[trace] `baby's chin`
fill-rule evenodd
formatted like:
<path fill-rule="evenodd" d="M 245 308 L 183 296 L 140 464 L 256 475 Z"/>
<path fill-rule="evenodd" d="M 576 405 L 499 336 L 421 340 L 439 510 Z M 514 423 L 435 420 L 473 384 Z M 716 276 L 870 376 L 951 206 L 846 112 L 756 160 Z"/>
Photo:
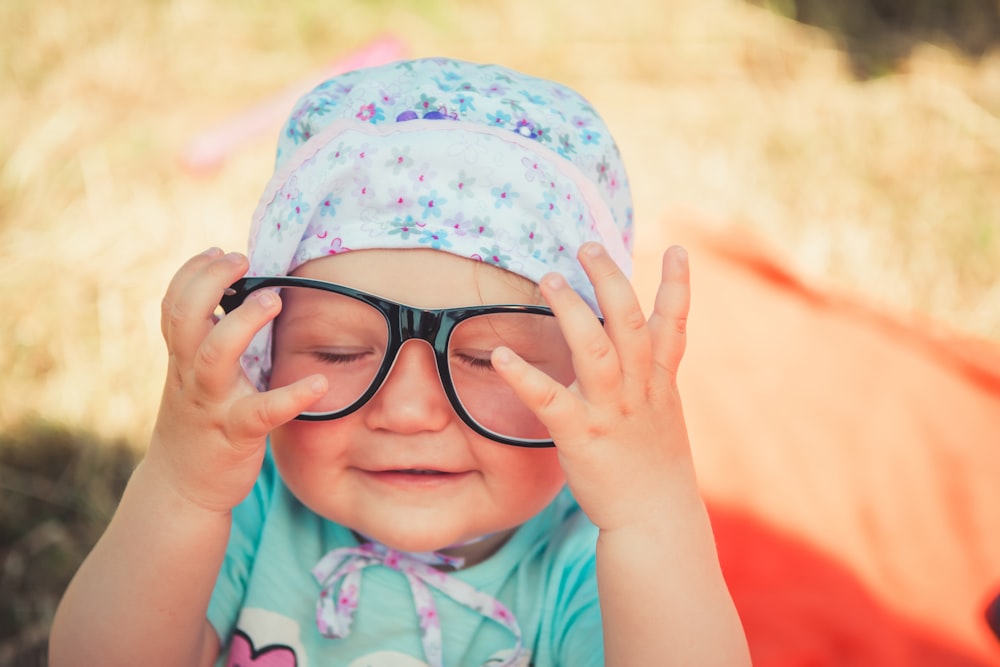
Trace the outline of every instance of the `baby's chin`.
<path fill-rule="evenodd" d="M 484 560 L 497 551 L 513 533 L 515 529 L 507 529 L 480 535 L 469 536 L 459 532 L 453 534 L 443 531 L 437 531 L 433 534 L 417 530 L 389 530 L 385 528 L 373 531 L 352 530 L 360 542 L 374 540 L 392 549 L 411 553 L 440 552 L 450 556 L 463 558 L 468 566 Z"/>
<path fill-rule="evenodd" d="M 376 530 L 352 529 L 356 536 L 361 542 L 374 540 L 394 550 L 416 553 L 449 550 L 476 538 L 465 539 L 461 535 L 443 531 L 395 530 L 389 527 L 382 527 Z"/>

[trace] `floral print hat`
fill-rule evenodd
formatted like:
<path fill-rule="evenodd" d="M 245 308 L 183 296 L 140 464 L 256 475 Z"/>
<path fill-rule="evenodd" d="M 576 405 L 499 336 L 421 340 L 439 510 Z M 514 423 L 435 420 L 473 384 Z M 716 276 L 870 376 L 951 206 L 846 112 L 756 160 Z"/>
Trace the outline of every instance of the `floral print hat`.
<path fill-rule="evenodd" d="M 557 270 L 597 310 L 593 291 L 575 255 L 585 241 L 601 241 L 626 274 L 631 273 L 632 201 L 620 153 L 603 121 L 585 99 L 566 86 L 496 66 L 438 58 L 399 62 L 350 72 L 327 80 L 298 101 L 278 143 L 276 169 L 254 213 L 249 243 L 250 275 L 286 275 L 311 259 L 354 250 L 378 248 L 430 248 L 493 264 L 536 282 L 546 273 Z M 270 326 L 256 336 L 242 359 L 250 379 L 263 389 L 269 374 Z"/>

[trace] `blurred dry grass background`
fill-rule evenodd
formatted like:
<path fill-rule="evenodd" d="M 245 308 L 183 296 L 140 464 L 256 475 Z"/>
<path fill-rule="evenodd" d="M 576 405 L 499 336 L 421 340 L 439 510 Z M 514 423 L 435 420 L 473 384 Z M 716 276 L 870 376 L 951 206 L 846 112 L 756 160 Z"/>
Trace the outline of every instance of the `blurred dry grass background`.
<path fill-rule="evenodd" d="M 178 152 L 192 136 L 387 31 L 407 41 L 409 56 L 442 55 L 497 62 L 571 84 L 592 100 L 615 132 L 630 167 L 641 243 L 669 243 L 661 212 L 678 206 L 696 208 L 721 225 L 736 221 L 755 230 L 807 278 L 856 294 L 897 314 L 923 313 L 960 332 L 1000 339 L 1000 60 L 997 0 L 952 1 L 943 15 L 929 2 L 852 0 L 839 3 L 768 1 L 762 7 L 733 0 L 621 0 L 615 3 L 466 0 L 350 1 L 178 0 L 4 0 L 0 8 L 0 462 L 0 664 L 40 664 L 48 616 L 68 576 L 109 515 L 132 460 L 152 425 L 165 362 L 158 326 L 159 297 L 177 265 L 207 246 L 243 249 L 248 219 L 270 170 L 275 132 L 251 141 L 216 173 L 195 175 L 179 169 Z"/>

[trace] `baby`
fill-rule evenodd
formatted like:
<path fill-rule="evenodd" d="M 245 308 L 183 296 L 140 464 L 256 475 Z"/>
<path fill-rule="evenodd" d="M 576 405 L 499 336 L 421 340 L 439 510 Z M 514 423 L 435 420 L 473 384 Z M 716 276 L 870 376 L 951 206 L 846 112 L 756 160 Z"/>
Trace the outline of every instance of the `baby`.
<path fill-rule="evenodd" d="M 561 85 L 492 65 L 431 58 L 357 71 L 331 79 L 305 96 L 292 113 L 278 147 L 277 167 L 254 215 L 248 256 L 211 249 L 188 261 L 173 278 L 163 301 L 163 332 L 170 355 L 167 382 L 148 454 L 136 470 L 112 522 L 67 589 L 51 631 L 51 665 L 412 666 L 748 665 L 745 637 L 720 571 L 708 517 L 699 495 L 675 378 L 684 349 L 689 293 L 687 255 L 677 246 L 664 253 L 661 283 L 650 318 L 644 316 L 629 281 L 632 214 L 624 167 L 606 126 L 583 98 Z"/>

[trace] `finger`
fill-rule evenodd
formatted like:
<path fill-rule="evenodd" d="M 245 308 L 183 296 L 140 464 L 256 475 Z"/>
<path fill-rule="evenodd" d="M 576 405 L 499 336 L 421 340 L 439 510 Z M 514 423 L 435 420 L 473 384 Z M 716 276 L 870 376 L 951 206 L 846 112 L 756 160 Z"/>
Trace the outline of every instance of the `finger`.
<path fill-rule="evenodd" d="M 328 384 L 325 377 L 317 374 L 282 387 L 264 392 L 251 394 L 237 401 L 233 406 L 230 439 L 235 442 L 257 442 L 275 428 L 293 419 L 311 406 L 328 391 Z"/>
<path fill-rule="evenodd" d="M 212 317 L 226 288 L 245 273 L 247 268 L 247 258 L 239 253 L 231 253 L 213 259 L 197 271 L 187 283 L 180 295 L 171 304 L 167 325 L 167 339 L 171 355 L 183 365 L 190 365 L 201 343 L 213 326 Z"/>
<path fill-rule="evenodd" d="M 493 366 L 502 379 L 508 383 L 516 395 L 542 423 L 551 434 L 557 434 L 564 429 L 566 424 L 577 424 L 582 423 L 579 413 L 579 402 L 572 392 L 544 372 L 527 363 L 513 351 L 505 347 L 494 348 L 491 358 Z"/>
<path fill-rule="evenodd" d="M 263 289 L 251 293 L 243 303 L 215 324 L 199 346 L 193 361 L 196 383 L 208 396 L 219 398 L 230 391 L 235 381 L 244 376 L 238 361 L 254 336 L 264 325 L 274 319 L 280 311 L 281 305 L 279 297 L 273 290 Z"/>
<path fill-rule="evenodd" d="M 627 377 L 637 377 L 643 382 L 648 375 L 651 353 L 651 338 L 646 318 L 630 281 L 603 247 L 597 243 L 588 243 L 581 246 L 580 260 L 595 290 L 597 301 L 605 320 L 604 329 L 615 348 L 623 375 Z"/>
<path fill-rule="evenodd" d="M 653 312 L 649 319 L 649 326 L 652 336 L 654 361 L 673 375 L 676 374 L 686 346 L 687 322 L 690 304 L 690 275 L 687 251 L 679 246 L 673 246 L 664 253 L 661 274 L 661 283 L 656 294 Z"/>
<path fill-rule="evenodd" d="M 170 315 L 173 305 L 189 282 L 197 272 L 213 259 L 221 255 L 223 251 L 216 247 L 212 247 L 186 261 L 171 279 L 161 303 L 161 333 L 166 341 L 168 334 Z"/>
<path fill-rule="evenodd" d="M 543 277 L 539 284 L 542 295 L 556 316 L 562 334 L 570 350 L 579 391 L 590 401 L 601 402 L 620 388 L 622 377 L 616 350 L 607 333 L 589 306 L 572 288 L 560 274 L 550 273 Z"/>

